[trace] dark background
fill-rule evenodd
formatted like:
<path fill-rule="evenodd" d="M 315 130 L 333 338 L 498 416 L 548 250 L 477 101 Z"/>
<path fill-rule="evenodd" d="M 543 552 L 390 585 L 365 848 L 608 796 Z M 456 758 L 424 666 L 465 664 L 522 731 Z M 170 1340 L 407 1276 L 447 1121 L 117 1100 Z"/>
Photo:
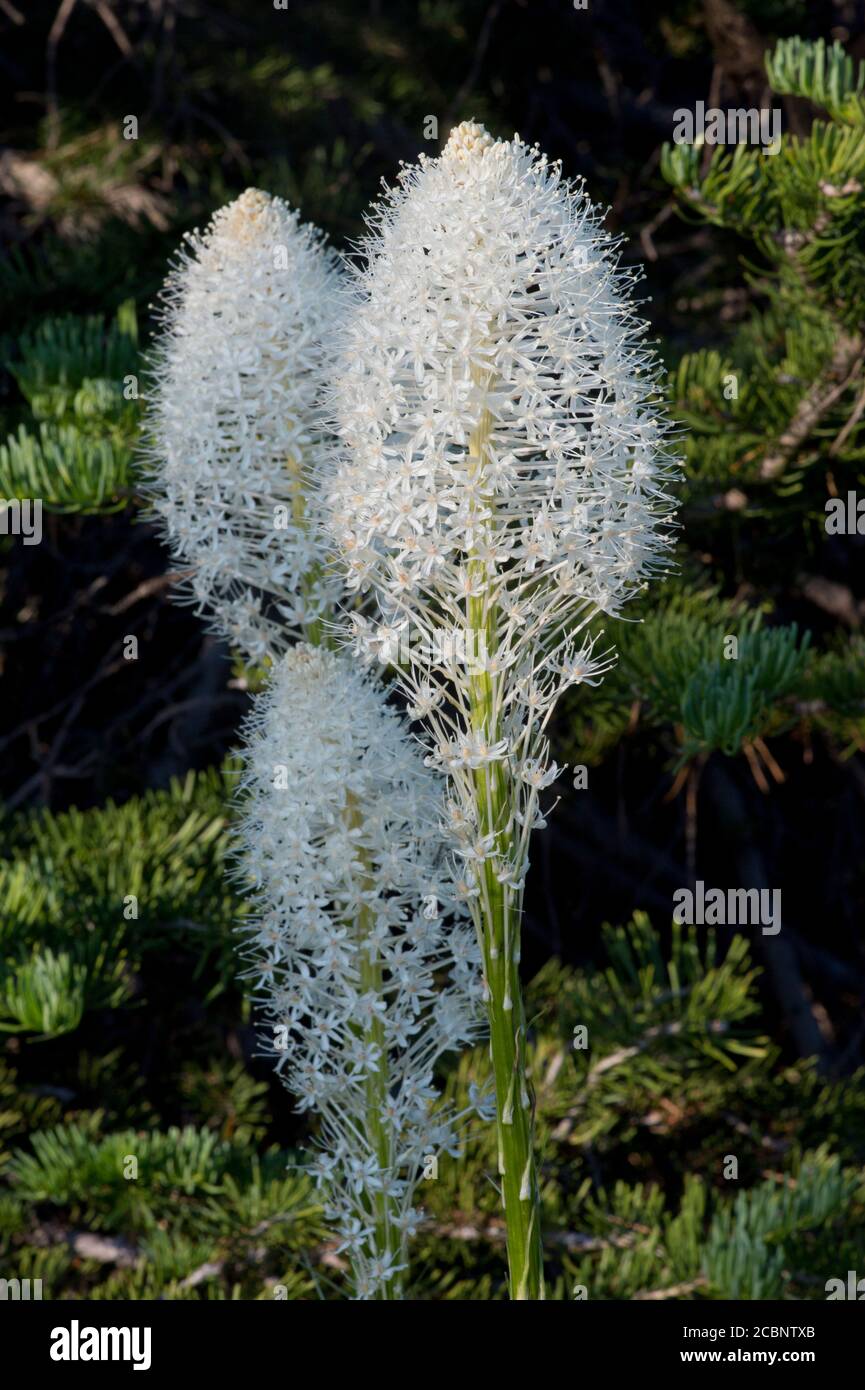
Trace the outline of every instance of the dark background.
<path fill-rule="evenodd" d="M 753 309 L 734 237 L 679 218 L 659 173 L 660 152 L 678 106 L 759 104 L 766 92 L 762 52 L 779 35 L 840 37 L 852 54 L 865 57 L 865 16 L 862 3 L 797 3 L 793 0 L 710 0 L 652 5 L 624 0 L 594 0 L 581 12 L 567 0 L 469 0 L 406 4 L 291 0 L 284 11 L 265 0 L 142 0 L 138 3 L 5 0 L 0 5 L 0 184 L 6 196 L 0 218 L 5 253 L 0 280 L 5 355 L 13 361 L 15 334 L 46 314 L 111 312 L 133 296 L 145 342 L 152 328 L 149 306 L 181 235 L 251 183 L 289 198 L 345 248 L 362 230 L 363 208 L 400 162 L 440 148 L 423 137 L 424 119 L 436 115 L 443 138 L 453 121 L 471 117 L 538 143 L 609 208 L 607 224 L 624 237 L 623 258 L 646 263 L 646 311 L 667 362 L 703 343 L 719 344 Z M 4 542 L 0 586 L 0 790 L 9 814 L 125 800 L 191 769 L 217 765 L 232 747 L 249 699 L 227 653 L 192 613 L 170 602 L 169 560 L 132 501 L 113 517 L 49 517 L 40 547 Z M 593 773 L 591 799 L 567 791 L 535 849 L 527 903 L 525 969 L 529 976 L 553 953 L 579 962 L 591 954 L 600 926 L 643 906 L 665 932 L 674 888 L 688 881 L 686 833 L 696 836 L 697 874 L 711 884 L 744 882 L 730 827 L 747 823 L 748 854 L 757 853 L 771 884 L 781 887 L 800 968 L 835 1024 L 832 1064 L 846 1071 L 863 1058 L 863 770 L 859 754 L 842 768 L 823 750 L 787 739 L 780 753 L 787 781 L 764 795 L 741 760 L 710 760 L 695 807 L 675 795 L 672 750 L 656 732 L 622 741 Z M 777 618 L 827 632 L 833 621 L 794 589 L 790 538 L 764 525 L 711 545 L 684 518 L 692 563 L 731 594 L 772 600 Z M 821 572 L 865 598 L 861 547 L 827 544 L 817 562 Z M 22 401 L 9 372 L 1 379 L 0 409 L 10 430 L 22 416 Z M 766 1017 L 783 1046 L 794 1049 L 788 1020 L 769 991 Z M 568 754 L 570 711 L 563 709 L 554 730 L 555 752 Z M 800 103 L 784 102 L 786 129 L 808 127 Z M 142 658 L 131 666 L 121 656 L 122 638 L 137 634 Z M 124 142 L 121 122 L 130 113 L 139 119 L 139 139 Z"/>

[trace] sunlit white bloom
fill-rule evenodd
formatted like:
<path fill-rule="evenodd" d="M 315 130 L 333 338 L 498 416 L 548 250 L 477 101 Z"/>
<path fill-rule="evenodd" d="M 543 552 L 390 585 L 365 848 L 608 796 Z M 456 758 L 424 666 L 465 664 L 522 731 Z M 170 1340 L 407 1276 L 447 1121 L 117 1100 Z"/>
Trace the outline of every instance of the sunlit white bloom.
<path fill-rule="evenodd" d="M 518 139 L 500 142 L 469 121 L 454 129 L 441 156 L 406 169 L 376 209 L 330 395 L 337 443 L 327 494 L 328 525 L 343 556 L 349 589 L 374 595 L 378 615 L 355 626 L 355 647 L 367 661 L 392 660 L 393 634 L 400 636 L 396 675 L 410 706 L 430 730 L 427 766 L 448 773 L 462 814 L 448 819 L 464 868 L 458 890 L 469 905 L 482 947 L 497 1103 L 498 1175 L 507 1218 L 511 1297 L 543 1298 L 543 1254 L 519 969 L 521 912 L 531 833 L 544 824 L 538 798 L 554 779 L 546 730 L 557 699 L 570 686 L 596 684 L 611 661 L 586 629 L 599 614 L 614 615 L 666 561 L 674 503 L 666 488 L 677 469 L 656 403 L 660 373 L 630 299 L 632 282 L 581 185 L 567 183 L 558 166 Z"/>
<path fill-rule="evenodd" d="M 273 1032 L 281 1078 L 303 1108 L 317 1111 L 324 1154 L 314 1170 L 326 1189 L 330 1213 L 351 1256 L 358 1297 L 393 1296 L 393 1280 L 404 1267 L 414 1192 L 427 1154 L 454 1146 L 454 1116 L 429 1111 L 437 1096 L 433 1070 L 440 1055 L 463 1047 L 478 1034 L 480 978 L 476 940 L 458 899 L 442 841 L 443 791 L 380 687 L 354 667 L 347 657 L 302 643 L 279 660 L 249 722 L 242 799 L 240 872 L 255 889 L 261 912 L 245 928 L 250 977 Z M 314 877 L 323 885 L 320 894 L 307 891 Z"/>
<path fill-rule="evenodd" d="M 146 435 L 151 506 L 178 564 L 193 571 L 184 584 L 188 599 L 212 617 L 219 631 L 248 659 L 256 661 L 283 649 L 292 631 L 308 631 L 335 598 L 334 584 L 323 577 L 311 506 L 310 482 L 318 470 L 324 441 L 319 409 L 323 370 L 328 360 L 340 272 L 322 237 L 281 200 L 252 188 L 216 214 L 204 234 L 190 233 L 167 280 L 160 305 L 162 333 L 151 360 L 152 387 Z"/>
<path fill-rule="evenodd" d="M 344 556 L 349 588 L 375 594 L 380 619 L 356 624 L 355 646 L 368 659 L 387 659 L 395 632 L 402 634 L 400 676 L 413 714 L 424 719 L 434 734 L 433 763 L 451 774 L 467 809 L 474 801 L 477 769 L 505 762 L 520 819 L 522 856 L 539 817 L 538 793 L 550 783 L 545 727 L 556 700 L 568 686 L 596 684 L 612 660 L 583 631 L 598 613 L 614 614 L 666 562 L 673 502 L 666 486 L 678 471 L 656 403 L 659 369 L 630 298 L 635 272 L 625 270 L 581 184 L 567 182 L 557 165 L 521 141 L 495 141 L 483 128 L 468 121 L 454 130 L 441 156 L 404 169 L 375 212 L 332 393 L 332 419 L 341 441 L 328 490 L 329 526 Z M 431 658 L 435 634 L 443 628 L 463 633 L 463 661 Z M 480 681 L 487 691 L 483 728 L 468 713 Z"/>

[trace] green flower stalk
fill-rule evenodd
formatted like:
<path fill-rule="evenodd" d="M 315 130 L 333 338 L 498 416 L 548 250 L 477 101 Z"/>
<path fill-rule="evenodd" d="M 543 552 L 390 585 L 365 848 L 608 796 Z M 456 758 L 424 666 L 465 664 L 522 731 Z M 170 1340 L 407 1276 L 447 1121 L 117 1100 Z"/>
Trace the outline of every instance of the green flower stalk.
<path fill-rule="evenodd" d="M 665 488 L 676 469 L 655 405 L 659 372 L 628 294 L 631 283 L 582 188 L 563 181 L 559 168 L 519 141 L 494 141 L 482 127 L 466 122 L 453 132 L 441 157 L 404 170 L 378 208 L 347 325 L 333 393 L 334 424 L 340 439 L 327 498 L 328 524 L 345 559 L 348 589 L 375 594 L 376 617 L 354 617 L 356 644 L 365 658 L 393 662 L 413 716 L 425 721 L 430 734 L 428 763 L 450 778 L 449 829 L 459 854 L 483 961 L 496 1089 L 499 1177 L 506 1216 L 511 1297 L 523 1300 L 544 1297 L 540 1196 L 533 1141 L 526 1029 L 519 978 L 521 916 L 531 833 L 544 825 L 539 796 L 557 777 L 545 732 L 558 695 L 573 685 L 596 683 L 611 662 L 585 631 L 598 612 L 613 615 L 665 562 L 673 503 Z"/>

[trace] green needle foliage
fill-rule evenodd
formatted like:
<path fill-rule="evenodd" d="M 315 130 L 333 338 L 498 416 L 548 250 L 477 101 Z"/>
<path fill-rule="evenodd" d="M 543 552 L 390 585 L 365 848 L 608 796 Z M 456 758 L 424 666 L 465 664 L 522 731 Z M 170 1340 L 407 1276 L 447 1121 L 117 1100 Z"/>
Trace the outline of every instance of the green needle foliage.
<path fill-rule="evenodd" d="M 779 833 L 782 779 L 839 821 L 844 835 L 824 879 L 861 896 L 861 761 L 865 746 L 865 613 L 861 577 L 862 535 L 827 536 L 826 503 L 865 489 L 865 66 L 838 44 L 792 36 L 767 44 L 764 77 L 785 118 L 780 150 L 663 144 L 654 196 L 678 214 L 659 226 L 651 316 L 667 335 L 667 393 L 685 459 L 678 572 L 599 638 L 619 655 L 602 683 L 569 699 L 551 728 L 557 760 L 589 768 L 588 792 L 599 801 L 634 762 L 644 783 L 625 783 L 624 805 L 672 806 L 641 881 L 657 885 L 665 852 L 685 883 L 683 786 L 690 786 L 693 845 L 705 852 L 702 817 L 718 770 L 740 793 L 732 808 L 773 871 L 770 834 L 758 844 L 759 814 Z M 336 1249 L 305 1165 L 312 1121 L 292 1113 L 258 1047 L 237 967 L 234 930 L 248 906 L 226 877 L 234 767 L 220 762 L 236 731 L 227 729 L 208 770 L 91 810 L 19 809 L 0 816 L 0 1270 L 5 1278 L 42 1279 L 45 1297 L 198 1300 L 345 1298 L 347 1254 Z M 98 580 L 135 505 L 146 311 L 181 234 L 253 182 L 287 198 L 342 243 L 352 240 L 381 175 L 437 144 L 420 135 L 429 111 L 446 123 L 471 113 L 502 135 L 513 129 L 508 102 L 534 63 L 496 35 L 523 7 L 430 0 L 414 12 L 332 2 L 300 6 L 294 36 L 259 42 L 263 9 L 242 42 L 213 41 L 193 17 L 177 14 L 184 36 L 157 82 L 142 54 L 137 107 L 155 103 L 146 139 L 124 142 L 111 112 L 90 129 L 65 103 L 52 149 L 38 153 L 47 203 L 23 216 L 21 243 L 0 259 L 4 392 L 0 405 L 0 499 L 41 498 L 57 540 Z M 861 1265 L 865 1228 L 865 1074 L 855 1066 L 861 979 L 845 957 L 830 1012 L 842 1038 L 831 1060 L 796 1054 L 768 962 L 745 935 L 674 926 L 656 896 L 648 912 L 602 907 L 587 931 L 561 938 L 576 966 L 549 959 L 528 986 L 526 1002 L 548 1298 L 823 1301 L 826 1281 Z M 443 1155 L 420 1193 L 426 1216 L 413 1250 L 409 1296 L 427 1301 L 507 1298 L 494 1129 L 475 1119 L 459 1156 Z M 14 568 L 47 564 L 43 551 L 2 539 L 4 681 L 14 682 L 17 653 L 35 636 L 51 652 L 64 620 Z M 666 9 L 654 38 L 681 63 L 700 55 L 703 5 Z M 541 128 L 569 136 L 548 97 L 595 77 L 567 65 L 544 52 L 552 79 L 529 83 Z M 445 1100 L 464 1110 L 491 1076 L 487 1046 L 456 1059 L 443 1079 Z M 692 237 L 684 268 L 707 292 L 711 321 L 671 315 L 678 239 Z M 736 8 L 766 34 L 805 24 L 809 7 L 784 0 L 740 0 Z M 590 150 L 585 172 L 604 198 L 630 178 L 618 155 Z M 709 856 L 735 882 L 739 843 L 714 816 Z M 815 934 L 831 948 L 856 932 L 825 904 Z M 637 257 L 644 201 L 620 229 Z M 577 142 L 554 146 L 568 173 L 580 173 Z M 128 630 L 152 635 L 158 625 L 131 608 Z M 234 666 L 232 682 L 248 689 L 263 676 Z M 794 826 L 794 855 L 807 858 L 807 830 Z M 584 888 L 566 843 L 562 874 Z M 210 122 L 218 109 L 231 112 L 230 132 Z M 65 80 L 93 83 L 61 60 Z"/>
<path fill-rule="evenodd" d="M 684 425 L 690 501 L 713 507 L 719 525 L 732 509 L 740 520 L 763 513 L 813 533 L 827 496 L 863 482 L 865 423 L 857 406 L 863 377 L 862 287 L 865 282 L 865 237 L 862 214 L 865 179 L 865 69 L 839 48 L 793 39 L 780 42 L 765 62 L 772 92 L 805 97 L 830 117 L 816 119 L 806 137 L 784 134 L 778 154 L 743 145 L 708 152 L 696 145 L 664 145 L 660 165 L 685 217 L 731 231 L 743 241 L 746 282 L 761 302 L 759 310 L 738 329 L 725 351 L 709 348 L 685 356 L 671 375 L 670 396 Z"/>
<path fill-rule="evenodd" d="M 119 510 L 128 504 L 131 485 L 131 462 L 139 425 L 137 320 L 133 301 L 122 305 L 107 328 L 100 316 L 46 318 L 18 338 L 17 355 L 7 357 L 5 363 L 29 409 L 29 418 L 0 445 L 0 497 L 40 499 L 50 511 L 86 514 Z"/>
<path fill-rule="evenodd" d="M 865 1189 L 858 1160 L 865 1132 L 862 1080 L 822 1081 L 807 1064 L 791 1068 L 759 1031 L 758 974 L 742 937 L 725 953 L 686 927 L 662 944 L 644 914 L 625 927 L 605 929 L 597 965 L 575 971 L 552 962 L 534 979 L 528 1001 L 536 1025 L 531 1064 L 537 1099 L 547 1262 L 554 1298 L 823 1298 L 825 1281 L 847 1267 L 837 1253 L 865 1235 Z M 112 1127 L 102 1110 L 76 1110 L 69 1098 L 36 1100 L 8 1069 L 0 1078 L 0 1100 L 12 1142 L 0 1173 L 0 1254 L 8 1271 L 43 1278 L 69 1296 L 108 1298 L 300 1298 L 341 1296 L 342 1260 L 326 1243 L 318 1199 L 303 1172 L 303 1155 L 261 1145 L 256 1089 L 235 1090 L 236 1106 L 228 1135 L 223 1116 L 214 1127 Z M 459 1158 L 441 1156 L 436 1180 L 425 1184 L 426 1223 L 419 1238 L 411 1295 L 423 1299 L 503 1298 L 500 1204 L 487 1178 L 495 1135 L 478 1123 Z M 72 1233 L 91 1232 L 75 1262 L 47 1264 L 37 1234 L 42 1221 Z M 488 1050 L 481 1046 L 456 1064 L 445 1085 L 447 1098 L 466 1104 L 469 1090 L 489 1072 Z M 225 1092 L 225 1076 L 213 1077 L 215 1088 Z"/>
<path fill-rule="evenodd" d="M 773 92 L 805 98 L 824 109 L 835 120 L 854 126 L 865 126 L 865 69 L 845 52 L 837 39 L 830 47 L 822 40 L 810 43 L 794 37 L 779 43 L 767 60 L 767 69 Z"/>
<path fill-rule="evenodd" d="M 178 947 L 191 956 L 196 979 L 212 972 L 209 992 L 212 996 L 226 988 L 236 969 L 230 930 L 244 907 L 225 880 L 227 775 L 213 771 L 173 783 L 170 787 L 117 806 L 53 816 L 41 812 L 6 822 L 6 860 L 0 867 L 0 1030 L 54 1037 L 77 1028 L 86 1009 L 114 1008 L 137 995 L 139 975 L 147 955 Z"/>

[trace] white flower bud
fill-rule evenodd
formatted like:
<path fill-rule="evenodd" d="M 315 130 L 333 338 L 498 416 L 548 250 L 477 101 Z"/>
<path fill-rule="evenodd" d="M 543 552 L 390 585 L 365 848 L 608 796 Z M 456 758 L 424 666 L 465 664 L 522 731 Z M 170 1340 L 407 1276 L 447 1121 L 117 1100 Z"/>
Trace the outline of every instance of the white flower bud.
<path fill-rule="evenodd" d="M 148 418 L 149 498 L 179 564 L 194 568 L 186 591 L 199 610 L 209 609 L 221 633 L 246 657 L 256 661 L 283 648 L 292 631 L 307 630 L 334 600 L 334 590 L 321 576 L 319 543 L 310 511 L 310 481 L 319 470 L 325 441 L 318 410 L 340 278 L 336 259 L 316 230 L 304 225 L 282 200 L 252 189 L 216 213 L 206 232 L 189 235 L 163 291 L 161 310 L 163 333 L 151 358 L 153 384 Z"/>

